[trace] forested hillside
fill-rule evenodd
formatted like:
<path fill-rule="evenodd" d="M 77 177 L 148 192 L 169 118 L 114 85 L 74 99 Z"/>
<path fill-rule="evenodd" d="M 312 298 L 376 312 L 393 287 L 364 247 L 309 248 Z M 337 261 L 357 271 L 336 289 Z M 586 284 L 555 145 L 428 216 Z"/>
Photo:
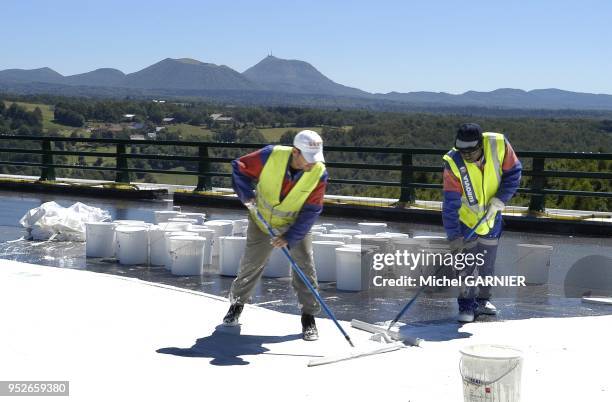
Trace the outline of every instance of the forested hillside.
<path fill-rule="evenodd" d="M 175 102 L 131 100 L 101 100 L 80 98 L 38 97 L 6 97 L 0 104 L 0 134 L 43 135 L 102 138 L 129 138 L 136 135 L 161 142 L 169 139 L 253 143 L 290 142 L 293 135 L 302 128 L 315 129 L 321 133 L 326 145 L 398 148 L 426 148 L 449 149 L 452 145 L 455 130 L 460 123 L 471 121 L 479 123 L 485 130 L 504 133 L 517 151 L 612 152 L 612 120 L 604 116 L 576 116 L 575 112 L 569 112 L 570 117 L 544 118 L 528 117 L 496 118 L 473 115 L 447 115 L 420 113 L 398 113 L 349 110 L 325 110 L 289 107 L 242 107 L 193 102 Z M 611 201 L 604 198 L 547 197 L 547 206 L 610 211 Z M 550 159 L 545 166 L 549 170 L 608 172 L 612 170 L 612 161 L 579 161 Z M 329 153 L 327 157 L 328 162 L 348 162 L 400 164 L 401 156 L 370 153 Z M 331 178 L 399 181 L 399 172 L 329 168 Z M 589 191 L 611 191 L 609 180 L 583 179 L 548 179 L 548 187 Z M 330 185 L 329 193 L 338 194 L 360 194 L 383 197 L 399 197 L 398 188 Z M 197 163 L 181 163 L 165 160 L 135 159 L 129 162 L 132 167 L 170 171 L 197 170 Z M 196 148 L 142 144 L 132 147 L 132 153 L 197 155 Z M 78 156 L 56 156 L 56 163 L 95 166 L 114 166 L 114 159 Z M 195 177 L 144 173 L 133 175 L 135 180 L 172 182 L 195 185 Z M 58 169 L 58 177 L 83 177 L 113 180 L 115 173 L 80 169 Z M 57 147 L 74 150 L 113 152 L 114 146 L 101 146 L 94 149 L 85 145 L 58 142 Z M 39 174 L 38 168 L 1 165 L 0 171 L 4 173 Z M 40 156 L 33 154 L 18 155 L 1 153 L 2 160 L 25 161 L 40 161 Z M 415 182 L 441 183 L 440 173 L 416 173 Z M 415 157 L 414 165 L 442 166 L 440 157 Z M 241 151 L 211 147 L 211 156 L 236 157 Z M 440 199 L 440 190 L 417 190 L 418 199 Z M 33 143 L 4 140 L 2 147 L 38 147 Z M 213 169 L 228 172 L 228 164 L 213 164 Z M 515 198 L 515 204 L 525 205 L 529 198 L 522 196 Z M 213 179 L 215 185 L 229 186 L 227 179 Z M 531 160 L 527 157 L 522 161 L 527 169 L 531 167 Z M 529 179 L 524 179 L 522 187 L 529 187 Z"/>

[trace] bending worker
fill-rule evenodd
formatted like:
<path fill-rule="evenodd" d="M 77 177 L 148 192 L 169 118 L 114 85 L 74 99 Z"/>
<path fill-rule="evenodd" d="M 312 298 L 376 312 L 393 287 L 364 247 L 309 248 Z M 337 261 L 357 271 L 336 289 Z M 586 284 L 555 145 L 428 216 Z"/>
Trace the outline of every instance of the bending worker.
<path fill-rule="evenodd" d="M 486 276 L 493 275 L 498 244 L 503 228 L 501 212 L 516 192 L 520 182 L 522 166 L 511 146 L 503 134 L 487 132 L 483 133 L 479 124 L 467 123 L 460 126 L 457 132 L 454 148 L 443 157 L 445 164 L 443 176 L 443 206 L 442 210 L 443 222 L 452 252 L 482 254 L 482 266 L 467 267 L 459 274 L 463 276 L 473 275 Z M 496 315 L 497 308 L 490 302 L 491 290 L 488 286 L 472 287 L 463 286 L 458 294 L 459 314 L 457 319 L 461 322 L 472 322 L 478 314 Z M 475 234 L 471 239 L 464 239 L 483 216 L 487 216 L 476 229 Z"/>
<path fill-rule="evenodd" d="M 271 240 L 267 228 L 252 212 L 249 216 L 246 248 L 240 263 L 238 275 L 232 284 L 229 297 L 231 305 L 223 321 L 224 326 L 236 326 L 245 303 L 249 300 L 256 284 L 260 277 L 273 249 L 288 246 L 291 255 L 314 287 L 318 287 L 314 264 L 310 229 L 322 211 L 324 195 L 328 177 L 324 164 L 322 139 L 316 132 L 309 130 L 302 130 L 295 136 L 292 147 L 276 145 L 270 145 L 233 161 L 233 187 L 240 200 L 248 207 L 253 205 L 279 234 Z M 304 340 L 317 340 L 318 334 L 314 317 L 320 310 L 319 303 L 300 278 L 292 272 L 292 285 L 296 293 L 302 313 L 301 321 Z"/>

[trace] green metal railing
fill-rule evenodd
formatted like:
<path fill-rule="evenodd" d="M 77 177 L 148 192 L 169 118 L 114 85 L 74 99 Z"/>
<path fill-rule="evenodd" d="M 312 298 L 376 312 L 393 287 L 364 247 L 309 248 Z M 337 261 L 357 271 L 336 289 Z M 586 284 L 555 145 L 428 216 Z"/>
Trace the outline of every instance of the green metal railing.
<path fill-rule="evenodd" d="M 0 153 L 36 154 L 41 156 L 41 162 L 0 161 L 0 165 L 37 167 L 41 169 L 40 180 L 55 180 L 55 169 L 62 168 L 107 171 L 116 172 L 115 182 L 130 183 L 130 173 L 154 173 L 197 176 L 198 180 L 196 188 L 198 191 L 211 189 L 211 177 L 230 177 L 231 173 L 211 171 L 211 163 L 229 163 L 233 158 L 212 157 L 209 152 L 211 148 L 220 149 L 260 149 L 264 144 L 221 143 L 211 142 L 104 139 L 23 136 L 0 135 L 0 141 L 32 141 L 40 143 L 40 149 L 15 148 L 0 148 Z M 338 184 L 395 187 L 400 189 L 399 203 L 409 204 L 415 201 L 415 189 L 442 189 L 442 183 L 426 183 L 414 181 L 414 174 L 418 172 L 427 173 L 441 173 L 443 169 L 441 162 L 439 166 L 417 165 L 413 162 L 416 156 L 442 156 L 448 150 L 417 148 L 395 148 L 340 146 L 325 146 L 325 152 L 392 154 L 401 156 L 401 164 L 352 163 L 330 162 L 325 165 L 331 168 L 344 168 L 360 170 L 391 171 L 400 173 L 400 181 L 363 180 L 359 179 L 329 179 L 330 183 Z M 545 170 L 545 161 L 551 159 L 596 160 L 612 160 L 612 153 L 590 153 L 546 152 L 529 151 L 516 153 L 522 160 L 531 158 L 533 168 L 523 170 L 523 176 L 532 177 L 529 188 L 520 188 L 517 192 L 531 195 L 529 211 L 543 211 L 546 195 L 612 198 L 612 192 L 566 190 L 547 188 L 547 178 L 568 178 L 612 180 L 612 172 L 559 171 Z M 131 159 L 169 160 L 197 163 L 197 170 L 187 171 L 130 168 L 128 162 Z M 127 147 L 143 145 L 193 147 L 198 149 L 198 156 L 127 153 Z M 88 157 L 115 158 L 115 167 L 99 166 L 68 165 L 54 163 L 55 155 L 68 155 Z M 72 151 L 55 149 L 53 145 L 61 142 L 66 143 L 78 143 L 115 146 L 115 152 Z"/>

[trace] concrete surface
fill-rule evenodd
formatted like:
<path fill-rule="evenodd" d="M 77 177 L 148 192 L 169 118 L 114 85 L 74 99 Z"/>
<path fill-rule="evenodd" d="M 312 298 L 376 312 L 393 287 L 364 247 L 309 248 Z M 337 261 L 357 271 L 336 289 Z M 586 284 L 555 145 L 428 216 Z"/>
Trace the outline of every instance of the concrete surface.
<path fill-rule="evenodd" d="M 422 346 L 309 369 L 306 362 L 315 357 L 348 351 L 349 347 L 329 320 L 318 319 L 321 341 L 305 342 L 300 339 L 299 317 L 249 305 L 244 310 L 240 335 L 215 328 L 229 305 L 223 298 L 119 276 L 0 260 L 0 302 L 3 307 L 3 324 L 0 333 L 0 380 L 70 380 L 70 393 L 69 400 L 178 400 L 182 401 L 257 400 L 276 401 L 341 400 L 462 401 L 462 385 L 458 370 L 459 350 L 464 346 L 477 343 L 507 344 L 524 350 L 523 401 L 609 401 L 612 397 L 609 367 L 612 351 L 608 346 L 612 316 L 532 319 L 470 324 L 460 327 L 455 324 L 430 324 L 421 328 L 422 333 L 456 333 L 448 340 L 424 342 Z M 357 344 L 363 346 L 370 343 L 365 334 L 342 323 Z"/>

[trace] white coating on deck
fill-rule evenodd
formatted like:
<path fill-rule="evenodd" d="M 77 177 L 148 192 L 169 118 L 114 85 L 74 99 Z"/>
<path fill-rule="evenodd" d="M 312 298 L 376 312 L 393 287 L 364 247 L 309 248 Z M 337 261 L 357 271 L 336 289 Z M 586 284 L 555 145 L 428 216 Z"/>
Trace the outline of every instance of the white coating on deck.
<path fill-rule="evenodd" d="M 70 401 L 125 400 L 161 400 L 200 401 L 259 400 L 273 401 L 334 400 L 462 401 L 462 387 L 458 367 L 461 347 L 477 343 L 504 344 L 521 349 L 524 354 L 523 401 L 612 400 L 612 381 L 607 367 L 612 359 L 609 338 L 612 316 L 565 318 L 549 318 L 468 324 L 460 328 L 452 324 L 424 326 L 414 329 L 413 336 L 435 335 L 448 341 L 424 342 L 421 348 L 411 347 L 393 352 L 312 368 L 306 367 L 311 358 L 352 351 L 329 319 L 317 319 L 321 339 L 316 342 L 301 341 L 299 317 L 247 305 L 241 319 L 241 335 L 214 330 L 229 306 L 224 298 L 147 282 L 91 272 L 47 267 L 0 260 L 0 302 L 3 307 L 3 324 L 0 333 L 0 380 L 70 380 Z M 343 325 L 357 346 L 366 344 L 370 334 L 352 328 L 346 321 Z"/>

